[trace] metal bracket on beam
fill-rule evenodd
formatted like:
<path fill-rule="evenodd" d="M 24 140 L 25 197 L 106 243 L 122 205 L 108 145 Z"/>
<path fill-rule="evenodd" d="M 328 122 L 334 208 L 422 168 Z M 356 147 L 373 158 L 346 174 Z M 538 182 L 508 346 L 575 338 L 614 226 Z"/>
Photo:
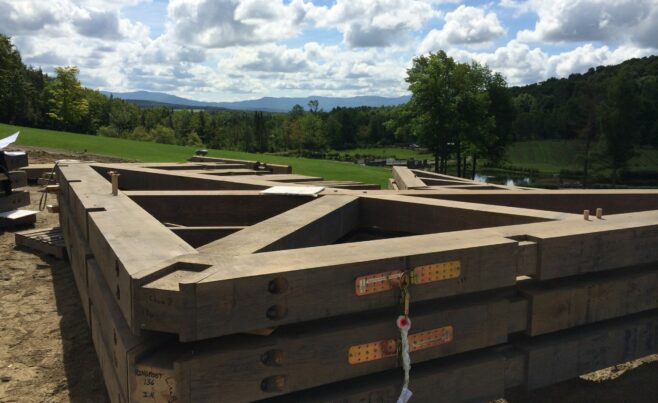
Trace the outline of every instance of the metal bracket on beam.
<path fill-rule="evenodd" d="M 457 278 L 461 275 L 461 266 L 460 261 L 445 262 L 415 267 L 411 273 L 411 284 L 423 284 Z M 357 296 L 361 296 L 388 291 L 397 287 L 400 280 L 404 272 L 403 270 L 396 270 L 358 277 L 355 282 L 355 291 Z"/>
<path fill-rule="evenodd" d="M 398 355 L 398 339 L 389 339 L 352 346 L 348 349 L 348 362 L 352 365 L 354 365 Z M 408 336 L 409 347 L 409 351 L 412 352 L 434 347 L 448 343 L 453 340 L 454 330 L 452 326 L 446 326 L 430 330 L 413 334 Z"/>

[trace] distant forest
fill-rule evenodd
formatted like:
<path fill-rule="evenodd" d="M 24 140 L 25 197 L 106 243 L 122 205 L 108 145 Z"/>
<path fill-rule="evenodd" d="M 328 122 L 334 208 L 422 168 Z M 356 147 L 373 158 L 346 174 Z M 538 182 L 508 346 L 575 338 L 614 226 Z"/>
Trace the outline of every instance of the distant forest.
<path fill-rule="evenodd" d="M 296 105 L 289 113 L 247 112 L 243 111 L 174 109 L 167 106 L 145 107 L 103 95 L 98 91 L 82 87 L 77 77 L 78 69 L 74 67 L 58 67 L 53 78 L 39 68 L 25 65 L 9 37 L 0 34 L 0 122 L 43 128 L 164 143 L 200 146 L 256 152 L 275 152 L 290 151 L 303 154 L 363 147 L 419 143 L 422 147 L 424 139 L 410 122 L 409 116 L 414 110 L 409 105 L 375 108 L 370 107 L 322 109 L 322 105 L 312 101 L 307 105 Z M 658 147 L 658 56 L 629 60 L 619 65 L 591 68 L 586 74 L 575 74 L 563 79 L 552 78 L 546 81 L 521 87 L 504 88 L 509 105 L 503 117 L 496 116 L 497 147 L 504 147 L 508 142 L 535 139 L 581 139 L 586 160 L 592 150 L 600 150 L 608 156 L 614 169 L 620 169 L 630 157 L 635 146 Z M 497 152 L 481 156 L 490 160 L 503 158 L 504 153 Z"/>

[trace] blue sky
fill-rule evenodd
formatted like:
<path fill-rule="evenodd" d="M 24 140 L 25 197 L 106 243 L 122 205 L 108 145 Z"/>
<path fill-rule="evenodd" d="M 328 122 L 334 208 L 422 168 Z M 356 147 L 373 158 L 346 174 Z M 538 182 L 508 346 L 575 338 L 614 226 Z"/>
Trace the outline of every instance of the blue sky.
<path fill-rule="evenodd" d="M 0 0 L 0 31 L 12 37 L 25 62 L 52 72 L 56 66 L 75 65 L 80 68 L 80 81 L 89 87 L 113 91 L 145 90 L 166 92 L 198 100 L 221 101 L 251 99 L 266 96 L 339 96 L 372 95 L 395 96 L 406 94 L 405 75 L 415 56 L 442 49 L 460 62 L 477 61 L 504 75 L 510 85 L 520 85 L 586 71 L 589 67 L 619 63 L 630 58 L 658 54 L 658 0 L 557 0 L 549 2 L 537 0 L 514 0 L 461 2 L 450 0 L 22 0 Z"/>

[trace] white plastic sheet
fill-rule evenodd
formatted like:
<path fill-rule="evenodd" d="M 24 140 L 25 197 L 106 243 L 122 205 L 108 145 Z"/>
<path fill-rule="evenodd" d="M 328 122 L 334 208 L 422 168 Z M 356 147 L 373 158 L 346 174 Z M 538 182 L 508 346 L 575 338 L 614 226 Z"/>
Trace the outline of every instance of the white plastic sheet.
<path fill-rule="evenodd" d="M 310 196 L 315 197 L 324 190 L 324 187 L 312 186 L 275 186 L 259 192 L 262 194 L 269 195 L 283 195 L 306 196 Z"/>
<path fill-rule="evenodd" d="M 3 139 L 0 139 L 0 150 L 4 149 L 5 148 L 16 141 L 20 132 L 17 132 Z"/>

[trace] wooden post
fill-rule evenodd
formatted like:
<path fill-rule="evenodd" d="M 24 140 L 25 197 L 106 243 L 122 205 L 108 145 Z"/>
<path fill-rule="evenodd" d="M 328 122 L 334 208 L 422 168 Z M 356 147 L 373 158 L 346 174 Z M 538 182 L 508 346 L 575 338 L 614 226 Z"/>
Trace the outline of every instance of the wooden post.
<path fill-rule="evenodd" d="M 112 188 L 112 195 L 117 196 L 118 194 L 118 178 L 120 174 L 114 171 L 109 171 L 111 172 L 108 172 L 111 178 Z"/>

